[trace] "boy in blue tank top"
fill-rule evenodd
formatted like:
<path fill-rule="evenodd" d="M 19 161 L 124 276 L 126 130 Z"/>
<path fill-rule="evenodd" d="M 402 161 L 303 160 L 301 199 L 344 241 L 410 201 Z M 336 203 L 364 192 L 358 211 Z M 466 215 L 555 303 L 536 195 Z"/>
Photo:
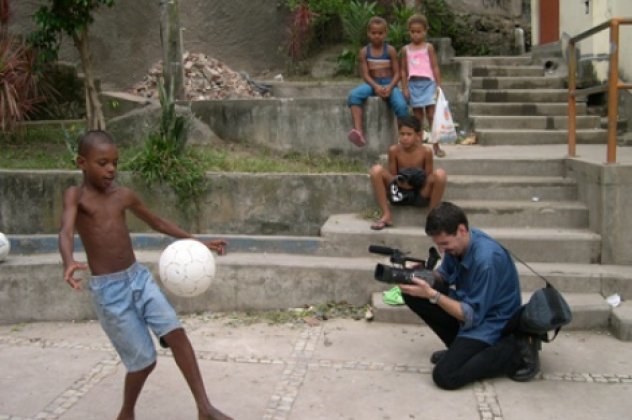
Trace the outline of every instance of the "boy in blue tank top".
<path fill-rule="evenodd" d="M 361 75 L 364 82 L 350 92 L 347 103 L 351 110 L 354 128 L 349 131 L 348 136 L 349 141 L 359 147 L 365 146 L 366 142 L 363 132 L 363 105 L 367 98 L 376 95 L 387 101 L 397 116 L 400 117 L 409 115 L 408 106 L 404 97 L 397 85 L 401 78 L 399 61 L 396 49 L 384 41 L 387 34 L 387 23 L 382 17 L 374 17 L 369 20 L 367 35 L 369 39 L 369 44 L 360 50 L 359 59 L 361 66 Z"/>

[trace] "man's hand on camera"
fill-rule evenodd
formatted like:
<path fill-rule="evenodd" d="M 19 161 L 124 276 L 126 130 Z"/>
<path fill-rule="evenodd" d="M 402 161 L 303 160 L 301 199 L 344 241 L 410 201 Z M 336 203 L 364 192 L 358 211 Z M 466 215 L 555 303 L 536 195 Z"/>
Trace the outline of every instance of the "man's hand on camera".
<path fill-rule="evenodd" d="M 423 298 L 429 298 L 435 296 L 436 292 L 426 281 L 422 279 L 417 277 L 413 277 L 412 280 L 414 284 L 406 285 L 401 283 L 399 286 L 402 292 L 409 295 L 418 297 Z"/>

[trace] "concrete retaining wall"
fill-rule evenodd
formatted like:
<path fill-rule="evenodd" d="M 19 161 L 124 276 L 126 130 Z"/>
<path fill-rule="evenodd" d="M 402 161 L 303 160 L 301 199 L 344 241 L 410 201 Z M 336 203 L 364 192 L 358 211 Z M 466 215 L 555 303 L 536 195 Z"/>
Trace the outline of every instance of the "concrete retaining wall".
<path fill-rule="evenodd" d="M 200 101 L 191 103 L 191 110 L 221 138 L 227 141 L 258 145 L 281 151 L 295 151 L 306 153 L 348 154 L 355 156 L 376 157 L 381 153 L 385 153 L 389 145 L 395 141 L 397 135 L 394 115 L 384 101 L 378 98 L 369 98 L 364 107 L 364 123 L 367 145 L 360 150 L 347 140 L 347 132 L 353 127 L 351 115 L 344 98 L 312 98 L 301 98 L 237 99 L 216 101 Z"/>
<path fill-rule="evenodd" d="M 128 173 L 119 173 L 119 182 L 136 190 L 149 208 L 189 230 L 201 233 L 214 233 L 316 235 L 329 214 L 363 211 L 374 206 L 368 176 L 361 174 L 287 174 L 209 173 L 207 179 L 209 184 L 207 193 L 201 200 L 200 211 L 186 214 L 177 209 L 174 195 L 166 188 L 148 188 Z M 0 170 L 0 231 L 9 234 L 39 234 L 54 233 L 58 231 L 62 208 L 62 193 L 67 187 L 81 183 L 80 171 L 14 171 Z M 151 232 L 147 226 L 130 215 L 130 230 L 136 232 Z"/>
<path fill-rule="evenodd" d="M 222 258 L 221 267 L 210 288 L 204 294 L 191 298 L 183 298 L 164 291 L 178 313 L 191 313 L 210 310 L 217 311 L 282 309 L 331 301 L 343 301 L 355 305 L 365 305 L 372 293 L 383 289 L 382 285 L 372 279 L 373 266 L 368 260 L 361 263 L 342 260 L 326 268 L 323 262 L 315 264 L 312 260 L 302 262 L 300 257 L 292 256 L 292 264 L 285 266 L 278 263 L 274 266 L 269 263 L 245 254 L 230 254 Z M 95 318 L 88 291 L 74 291 L 63 281 L 60 260 L 56 255 L 33 261 L 13 259 L 3 263 L 0 285 L 0 325 L 22 322 L 83 320 Z M 138 260 L 152 270 L 156 279 L 159 279 L 157 271 L 158 252 L 148 253 L 137 253 Z"/>
<path fill-rule="evenodd" d="M 601 234 L 601 264 L 632 264 L 632 238 L 629 233 L 632 229 L 632 166 L 626 165 L 610 165 L 593 163 L 575 159 L 568 159 L 568 167 L 569 175 L 574 177 L 578 181 L 579 191 L 579 199 L 585 203 L 589 210 L 589 229 Z"/>

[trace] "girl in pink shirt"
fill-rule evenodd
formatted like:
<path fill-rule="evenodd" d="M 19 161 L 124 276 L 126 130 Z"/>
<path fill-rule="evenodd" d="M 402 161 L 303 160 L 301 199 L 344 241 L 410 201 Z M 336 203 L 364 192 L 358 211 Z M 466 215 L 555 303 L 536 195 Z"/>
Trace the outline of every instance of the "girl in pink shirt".
<path fill-rule="evenodd" d="M 401 61 L 401 72 L 402 90 L 405 97 L 409 101 L 415 116 L 423 123 L 426 117 L 430 127 L 432 127 L 436 100 L 436 90 L 441 82 L 441 76 L 435 50 L 431 43 L 426 42 L 426 38 L 428 26 L 427 19 L 422 14 L 415 14 L 408 19 L 408 26 L 411 43 L 402 48 Z M 445 151 L 441 149 L 437 140 L 432 138 L 428 141 L 433 143 L 434 154 L 438 157 L 445 157 Z"/>

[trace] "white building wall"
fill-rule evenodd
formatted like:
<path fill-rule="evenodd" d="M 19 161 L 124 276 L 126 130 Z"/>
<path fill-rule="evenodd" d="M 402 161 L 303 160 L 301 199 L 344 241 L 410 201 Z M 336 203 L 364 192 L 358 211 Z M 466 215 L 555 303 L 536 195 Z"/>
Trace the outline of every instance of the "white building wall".
<path fill-rule="evenodd" d="M 632 0 L 588 0 L 588 5 L 585 0 L 560 0 L 560 39 L 575 36 L 589 29 L 616 17 L 623 18 L 632 18 Z M 632 51 L 632 25 L 621 25 L 620 30 L 620 39 L 619 68 L 621 79 L 628 81 L 632 81 L 632 54 L 626 54 L 625 51 Z M 603 55 L 610 54 L 609 42 L 610 30 L 606 29 L 578 43 L 583 59 Z M 539 45 L 539 6 L 540 0 L 531 0 L 532 22 L 532 45 Z M 597 78 L 604 81 L 607 77 L 608 61 L 593 61 Z"/>

